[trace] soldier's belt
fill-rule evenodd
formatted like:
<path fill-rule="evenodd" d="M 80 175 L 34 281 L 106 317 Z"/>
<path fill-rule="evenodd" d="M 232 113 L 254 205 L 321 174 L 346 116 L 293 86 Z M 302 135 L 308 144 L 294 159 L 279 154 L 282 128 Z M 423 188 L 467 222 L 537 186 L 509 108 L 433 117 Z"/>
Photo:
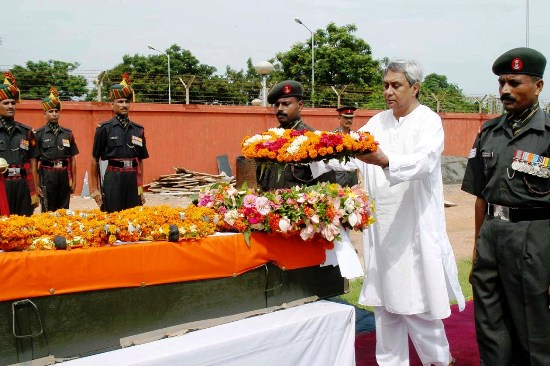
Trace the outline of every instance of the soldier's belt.
<path fill-rule="evenodd" d="M 12 178 L 18 178 L 24 176 L 26 172 L 24 168 L 13 167 L 9 167 L 5 173 L 7 177 Z"/>
<path fill-rule="evenodd" d="M 58 160 L 41 160 L 41 166 L 46 167 L 54 168 L 59 169 L 68 166 L 68 160 L 64 159 L 60 159 Z"/>
<path fill-rule="evenodd" d="M 508 207 L 488 203 L 488 215 L 501 220 L 515 222 L 524 221 L 545 220 L 550 219 L 550 207 L 536 207 L 530 208 Z"/>
<path fill-rule="evenodd" d="M 109 160 L 108 161 L 108 165 L 113 167 L 122 168 L 135 168 L 138 166 L 138 162 L 134 159 L 123 159 L 115 160 L 111 159 Z"/>

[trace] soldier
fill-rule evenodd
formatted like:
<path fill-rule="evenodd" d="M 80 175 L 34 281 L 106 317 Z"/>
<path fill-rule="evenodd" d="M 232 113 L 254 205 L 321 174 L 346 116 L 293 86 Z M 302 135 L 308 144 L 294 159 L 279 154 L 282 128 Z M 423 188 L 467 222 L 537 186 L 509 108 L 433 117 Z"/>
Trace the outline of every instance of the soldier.
<path fill-rule="evenodd" d="M 506 113 L 483 124 L 471 150 L 462 186 L 463 190 L 476 196 L 475 209 L 475 242 L 471 280 L 474 296 L 474 310 L 477 340 L 482 365 L 550 365 L 550 178 L 550 117 L 539 104 L 538 98 L 543 88 L 543 75 L 547 59 L 539 52 L 533 49 L 522 47 L 507 51 L 495 60 L 491 70 L 498 76 L 500 98 Z"/>
<path fill-rule="evenodd" d="M 292 80 L 286 80 L 277 84 L 272 88 L 267 97 L 268 102 L 273 105 L 273 109 L 276 117 L 280 124 L 279 128 L 290 129 L 315 131 L 301 120 L 301 112 L 303 108 L 303 87 L 299 82 Z M 308 165 L 291 164 L 287 164 L 278 178 L 277 167 L 271 166 L 266 166 L 263 170 L 259 165 L 256 174 L 258 185 L 263 191 L 279 188 L 290 188 L 297 185 L 311 185 L 318 182 L 313 179 L 311 170 Z"/>
<path fill-rule="evenodd" d="M 134 93 L 128 75 L 124 74 L 121 83 L 112 85 L 110 94 L 115 115 L 111 120 L 99 124 L 96 129 L 92 154 L 90 187 L 91 195 L 102 209 L 108 212 L 114 212 L 138 206 L 144 204 L 142 181 L 143 181 L 143 165 L 142 160 L 149 157 L 144 134 L 144 127 L 132 121 L 128 117 L 130 102 L 134 100 Z M 100 186 L 101 178 L 99 170 L 99 159 L 108 161 L 103 183 Z"/>
<path fill-rule="evenodd" d="M 354 114 L 356 108 L 351 106 L 344 106 L 335 110 L 338 112 L 338 117 L 339 125 L 335 132 L 340 132 L 348 134 L 350 133 L 352 124 L 353 124 Z"/>
<path fill-rule="evenodd" d="M 38 202 L 33 174 L 36 169 L 36 161 L 34 154 L 36 143 L 34 133 L 30 127 L 14 120 L 16 109 L 16 104 L 20 99 L 20 92 L 17 87 L 15 78 L 10 72 L 4 72 L 4 83 L 0 85 L 0 158 L 4 158 L 8 165 L 4 173 L 4 184 L 9 206 L 9 212 L 13 214 L 29 216 L 33 214 L 34 209 Z"/>
<path fill-rule="evenodd" d="M 350 162 L 345 164 L 341 164 L 343 169 L 347 170 L 334 170 L 335 178 L 335 182 L 344 187 L 351 187 L 357 185 L 359 181 L 358 178 L 358 170 L 354 163 Z M 357 108 L 350 106 L 344 106 L 337 109 L 338 115 L 339 125 L 335 132 L 341 132 L 346 134 L 350 133 L 354 118 L 354 113 Z"/>
<path fill-rule="evenodd" d="M 55 211 L 62 208 L 69 209 L 70 195 L 75 192 L 76 180 L 76 161 L 75 157 L 79 152 L 72 131 L 59 125 L 59 119 L 61 108 L 58 91 L 54 87 L 50 87 L 50 95 L 42 100 L 46 125 L 35 131 L 37 144 L 36 155 L 38 162 L 38 173 L 34 172 L 37 194 L 41 197 L 42 211 Z"/>

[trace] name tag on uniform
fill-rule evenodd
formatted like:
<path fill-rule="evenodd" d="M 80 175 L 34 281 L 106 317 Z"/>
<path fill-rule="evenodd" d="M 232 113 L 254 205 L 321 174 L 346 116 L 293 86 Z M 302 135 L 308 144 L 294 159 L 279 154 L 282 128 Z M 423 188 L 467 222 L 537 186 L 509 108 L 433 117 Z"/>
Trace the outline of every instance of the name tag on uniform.
<path fill-rule="evenodd" d="M 477 153 L 477 149 L 476 148 L 472 148 L 469 153 L 468 158 L 469 159 L 473 158 L 475 157 Z"/>
<path fill-rule="evenodd" d="M 482 157 L 484 158 L 488 158 L 493 157 L 493 152 L 482 152 Z"/>
<path fill-rule="evenodd" d="M 135 145 L 142 147 L 143 145 L 142 138 L 133 135 L 131 141 L 132 139 L 132 144 Z"/>
<path fill-rule="evenodd" d="M 50 142 L 53 140 L 50 138 L 47 138 L 43 139 L 43 142 Z"/>
<path fill-rule="evenodd" d="M 69 139 L 62 139 L 62 144 L 63 146 L 68 148 L 70 147 L 70 143 Z"/>
<path fill-rule="evenodd" d="M 19 147 L 24 150 L 28 150 L 29 148 L 29 141 L 25 139 L 21 139 L 20 141 L 20 145 Z"/>
<path fill-rule="evenodd" d="M 110 139 L 113 140 L 117 140 L 118 138 L 118 136 L 111 136 Z"/>

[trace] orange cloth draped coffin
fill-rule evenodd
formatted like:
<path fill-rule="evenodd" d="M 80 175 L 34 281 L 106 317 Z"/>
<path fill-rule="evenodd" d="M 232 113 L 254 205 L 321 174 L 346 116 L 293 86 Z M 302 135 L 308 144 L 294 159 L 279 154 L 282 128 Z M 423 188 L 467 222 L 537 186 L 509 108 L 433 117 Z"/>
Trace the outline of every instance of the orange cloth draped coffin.
<path fill-rule="evenodd" d="M 260 233 L 253 233 L 248 248 L 242 234 L 218 235 L 195 241 L 169 242 L 155 242 L 117 245 L 109 247 L 50 251 L 10 252 L 0 253 L 0 301 L 11 300 L 95 290 L 142 286 L 235 276 L 270 262 L 288 270 L 319 265 L 325 261 L 325 249 L 332 248 L 332 243 L 320 238 L 304 242 L 298 237 L 285 238 L 280 235 L 271 235 Z"/>

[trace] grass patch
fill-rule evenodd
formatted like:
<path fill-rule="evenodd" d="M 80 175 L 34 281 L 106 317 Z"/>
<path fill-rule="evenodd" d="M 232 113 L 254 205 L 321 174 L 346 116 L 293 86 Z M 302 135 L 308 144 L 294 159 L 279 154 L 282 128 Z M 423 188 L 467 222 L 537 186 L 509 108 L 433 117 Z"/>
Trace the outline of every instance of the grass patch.
<path fill-rule="evenodd" d="M 459 281 L 465 298 L 468 300 L 472 299 L 472 288 L 468 280 L 469 275 L 472 263 L 470 259 L 461 259 L 457 261 L 458 275 Z M 349 292 L 338 297 L 342 300 L 360 308 L 371 310 L 373 309 L 370 307 L 366 307 L 357 303 L 359 296 L 363 283 L 363 278 L 357 278 L 349 281 Z"/>

